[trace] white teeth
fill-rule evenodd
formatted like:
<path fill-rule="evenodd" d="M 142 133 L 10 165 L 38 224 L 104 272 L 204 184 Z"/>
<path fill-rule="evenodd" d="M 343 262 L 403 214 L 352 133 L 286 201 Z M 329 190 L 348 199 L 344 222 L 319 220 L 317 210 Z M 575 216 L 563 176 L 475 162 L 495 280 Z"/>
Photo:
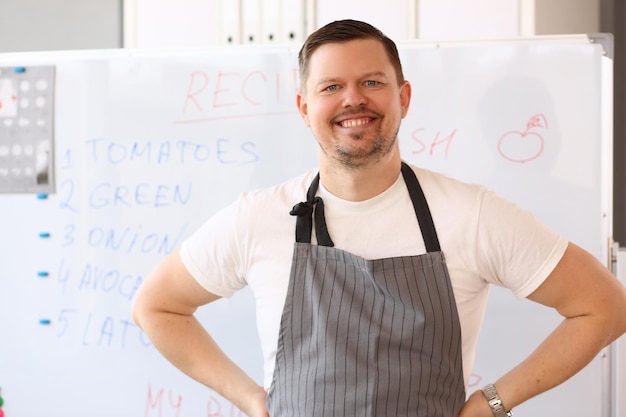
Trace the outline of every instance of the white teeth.
<path fill-rule="evenodd" d="M 369 119 L 354 119 L 350 120 L 346 120 L 340 123 L 342 127 L 351 128 L 363 125 L 369 122 Z"/>

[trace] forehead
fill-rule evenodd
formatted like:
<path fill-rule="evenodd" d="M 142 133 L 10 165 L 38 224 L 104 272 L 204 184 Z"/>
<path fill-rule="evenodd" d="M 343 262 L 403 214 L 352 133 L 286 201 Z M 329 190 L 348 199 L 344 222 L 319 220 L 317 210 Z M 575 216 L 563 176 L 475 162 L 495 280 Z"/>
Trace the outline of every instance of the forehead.
<path fill-rule="evenodd" d="M 391 77 L 394 73 L 394 69 L 381 42 L 373 39 L 358 39 L 350 41 L 338 43 L 331 43 L 325 44 L 317 48 L 310 57 L 308 70 L 309 76 L 309 81 L 315 82 L 320 79 L 329 78 L 340 78 L 362 74 L 377 73 L 384 73 Z"/>

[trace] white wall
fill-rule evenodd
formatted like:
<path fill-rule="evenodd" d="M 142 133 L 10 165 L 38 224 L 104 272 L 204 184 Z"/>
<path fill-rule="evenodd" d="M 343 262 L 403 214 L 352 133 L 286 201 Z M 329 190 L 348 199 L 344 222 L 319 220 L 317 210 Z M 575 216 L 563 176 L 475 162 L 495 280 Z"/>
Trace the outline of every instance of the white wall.
<path fill-rule="evenodd" d="M 300 9 L 301 13 L 298 17 L 304 30 L 295 41 L 301 41 L 306 33 L 331 21 L 346 18 L 352 18 L 370 22 L 396 41 L 404 41 L 418 38 L 432 40 L 495 38 L 507 38 L 521 35 L 520 7 L 529 0 L 386 0 L 382 9 L 380 0 L 182 0 L 175 2 L 168 0 L 125 0 L 126 19 L 125 24 L 125 47 L 166 47 L 209 46 L 227 42 L 225 32 L 234 31 L 232 17 L 228 16 L 239 4 L 244 10 L 252 7 L 263 10 L 274 8 Z M 239 40 L 247 44 L 245 11 L 241 10 L 242 35 Z M 256 43 L 269 43 L 267 36 L 257 36 Z M 275 37 L 272 42 L 286 41 L 284 37 Z M 293 23 L 293 15 L 283 19 Z"/>
<path fill-rule="evenodd" d="M 287 34 L 299 27 L 295 41 L 301 41 L 306 33 L 332 20 L 344 18 L 355 18 L 371 22 L 397 41 L 414 39 L 439 40 L 493 38 L 508 38 L 521 35 L 599 32 L 600 0 L 293 0 L 92 0 L 81 2 L 70 0 L 24 0 L 16 1 L 2 0 L 0 4 L 0 52 L 63 49 L 88 49 L 126 47 L 154 48 L 161 47 L 200 47 L 226 43 L 230 37 L 236 44 L 249 38 L 235 32 L 234 21 L 244 24 L 245 18 L 231 15 L 241 7 L 244 11 L 253 8 L 267 12 L 279 8 L 300 9 L 299 15 L 264 18 L 263 28 L 253 42 L 268 42 L 268 32 L 276 32 L 272 42 L 283 42 L 288 39 Z"/>
<path fill-rule="evenodd" d="M 91 0 L 87 1 L 65 0 L 0 0 L 0 52 L 13 52 L 51 50 L 118 48 L 122 46 L 122 13 L 121 0 Z"/>
<path fill-rule="evenodd" d="M 346 0 L 342 1 L 318 0 L 316 6 L 316 12 L 315 27 L 320 27 L 327 23 L 337 20 L 346 18 L 366 21 L 377 27 L 394 40 L 399 40 L 412 39 L 414 31 L 412 27 L 415 23 L 414 8 L 411 4 L 412 2 L 405 0 L 386 0 L 384 3 L 384 12 L 381 14 L 381 4 L 380 0 Z"/>
<path fill-rule="evenodd" d="M 136 47 L 153 47 L 204 46 L 218 43 L 218 32 L 215 24 L 217 0 L 135 0 L 127 3 L 127 9 L 134 6 L 134 31 L 132 25 L 127 28 L 135 34 Z"/>
<path fill-rule="evenodd" d="M 126 17 L 124 23 L 125 47 L 183 47 L 206 46 L 228 43 L 272 43 L 289 41 L 287 24 L 301 27 L 293 41 L 302 41 L 306 33 L 333 20 L 351 18 L 368 21 L 397 41 L 416 39 L 429 40 L 452 40 L 517 37 L 539 34 L 599 33 L 600 0 L 384 0 L 384 7 L 379 0 L 124 0 Z M 260 16 L 260 21 L 250 23 L 249 11 Z M 291 10 L 286 15 L 279 10 Z M 232 16 L 239 10 L 239 18 Z"/>
<path fill-rule="evenodd" d="M 434 40 L 448 40 L 494 38 L 509 38 L 521 35 L 520 28 L 520 0 L 419 0 L 417 30 L 419 39 Z"/>

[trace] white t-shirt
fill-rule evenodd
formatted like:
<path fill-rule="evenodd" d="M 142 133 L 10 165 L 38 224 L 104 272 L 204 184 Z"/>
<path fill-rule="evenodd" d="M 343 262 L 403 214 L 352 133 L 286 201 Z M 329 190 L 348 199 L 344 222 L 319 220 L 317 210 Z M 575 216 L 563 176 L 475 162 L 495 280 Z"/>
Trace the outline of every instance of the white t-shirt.
<path fill-rule="evenodd" d="M 488 283 L 509 288 L 519 299 L 528 296 L 543 282 L 561 258 L 568 244 L 567 240 L 548 228 L 531 214 L 479 185 L 467 184 L 428 170 L 413 167 L 426 197 L 449 272 L 461 322 L 464 374 L 466 387 L 473 367 L 476 345 L 488 297 Z M 288 213 L 294 205 L 306 199 L 306 192 L 317 171 L 312 171 L 275 187 L 242 194 L 234 203 L 217 213 L 181 245 L 181 258 L 191 275 L 207 290 L 225 298 L 249 284 L 256 301 L 257 324 L 264 360 L 264 387 L 269 388 L 273 373 L 281 315 L 286 295 L 292 260 L 296 218 Z M 323 199 L 327 226 L 335 247 L 368 259 L 418 255 L 426 251 L 414 210 L 401 174 L 397 181 L 385 192 L 367 201 L 353 202 L 342 200 L 329 193 L 321 183 L 317 195 Z"/>

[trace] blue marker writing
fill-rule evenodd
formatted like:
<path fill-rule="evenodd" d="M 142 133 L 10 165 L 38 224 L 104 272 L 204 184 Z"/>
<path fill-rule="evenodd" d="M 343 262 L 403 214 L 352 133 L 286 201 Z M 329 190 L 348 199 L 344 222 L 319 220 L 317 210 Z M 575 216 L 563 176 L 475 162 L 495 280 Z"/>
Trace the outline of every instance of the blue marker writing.
<path fill-rule="evenodd" d="M 45 319 L 43 318 L 39 320 L 39 323 L 42 325 L 47 325 L 51 324 L 51 320 L 49 319 Z"/>
<path fill-rule="evenodd" d="M 50 237 L 50 233 L 48 232 L 40 232 L 39 235 L 40 238 L 48 238 Z"/>
<path fill-rule="evenodd" d="M 40 271 L 36 274 L 40 277 L 48 277 L 49 275 L 50 274 L 46 271 Z"/>

